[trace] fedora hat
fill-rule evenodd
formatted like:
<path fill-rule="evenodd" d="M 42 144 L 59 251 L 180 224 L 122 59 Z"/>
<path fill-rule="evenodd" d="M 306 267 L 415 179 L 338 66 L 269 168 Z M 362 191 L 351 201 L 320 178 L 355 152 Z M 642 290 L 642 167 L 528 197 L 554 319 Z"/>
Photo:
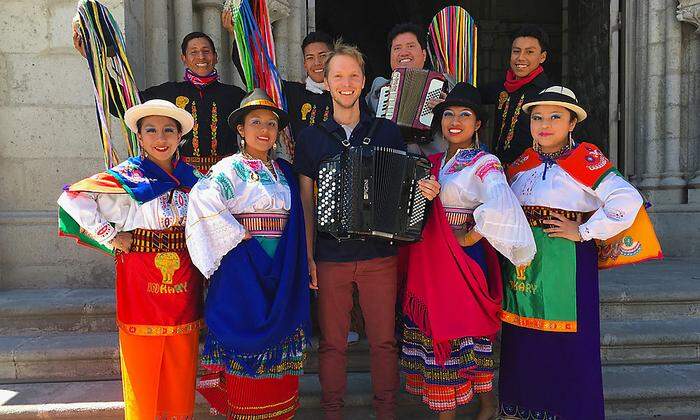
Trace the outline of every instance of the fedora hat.
<path fill-rule="evenodd" d="M 575 113 L 579 122 L 585 120 L 587 116 L 586 112 L 579 104 L 575 94 L 572 90 L 563 86 L 552 86 L 541 91 L 538 95 L 527 102 L 522 107 L 523 111 L 529 114 L 532 107 L 539 105 L 554 105 L 561 106 L 570 110 Z"/>
<path fill-rule="evenodd" d="M 137 122 L 144 117 L 153 116 L 164 116 L 169 117 L 179 122 L 181 126 L 183 135 L 192 130 L 194 124 L 194 120 L 191 114 L 185 110 L 177 107 L 176 105 L 166 100 L 158 99 L 153 99 L 132 107 L 127 110 L 124 115 L 124 120 L 129 129 L 135 133 L 138 132 Z"/>
<path fill-rule="evenodd" d="M 437 131 L 441 129 L 441 121 L 443 117 L 443 113 L 445 109 L 451 106 L 462 106 L 473 110 L 476 114 L 477 120 L 481 121 L 483 125 L 487 121 L 488 117 L 483 107 L 481 96 L 477 88 L 466 82 L 458 82 L 448 94 L 444 101 L 436 105 L 433 109 L 433 119 L 431 125 L 432 131 Z"/>
<path fill-rule="evenodd" d="M 232 112 L 228 118 L 228 125 L 234 130 L 236 130 L 236 126 L 243 123 L 243 119 L 248 112 L 257 109 L 267 109 L 276 114 L 279 120 L 279 129 L 282 130 L 287 126 L 289 118 L 287 113 L 283 110 L 276 106 L 274 102 L 270 98 L 265 91 L 259 88 L 255 88 L 241 100 L 240 107 Z"/>

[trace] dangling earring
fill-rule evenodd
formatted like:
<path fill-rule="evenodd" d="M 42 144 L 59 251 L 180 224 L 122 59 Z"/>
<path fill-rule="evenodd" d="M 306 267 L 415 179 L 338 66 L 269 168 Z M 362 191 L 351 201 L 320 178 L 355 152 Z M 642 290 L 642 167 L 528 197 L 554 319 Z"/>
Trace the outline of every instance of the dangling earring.
<path fill-rule="evenodd" d="M 180 161 L 180 153 L 179 146 L 176 150 L 175 156 L 175 160 L 174 160 L 176 163 Z"/>
<path fill-rule="evenodd" d="M 240 142 L 240 150 L 243 151 L 245 150 L 245 140 L 243 137 Z"/>
<path fill-rule="evenodd" d="M 274 150 L 272 151 L 276 151 L 278 147 L 278 141 L 274 142 L 276 143 L 273 143 L 272 149 Z"/>
<path fill-rule="evenodd" d="M 478 131 L 475 131 L 475 136 L 474 147 L 475 149 L 479 149 L 480 147 L 480 143 L 479 138 Z"/>
<path fill-rule="evenodd" d="M 573 149 L 574 143 L 572 136 L 572 131 L 570 131 L 569 134 L 569 146 L 570 150 L 572 147 Z"/>
<path fill-rule="evenodd" d="M 533 142 L 532 147 L 534 151 L 539 152 L 541 148 L 540 146 L 534 138 L 533 137 Z"/>

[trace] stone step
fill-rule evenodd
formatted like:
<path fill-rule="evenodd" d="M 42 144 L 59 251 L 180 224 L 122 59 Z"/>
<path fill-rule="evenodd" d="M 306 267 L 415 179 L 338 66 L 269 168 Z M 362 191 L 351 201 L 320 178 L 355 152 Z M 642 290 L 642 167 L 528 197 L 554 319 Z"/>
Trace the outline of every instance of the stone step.
<path fill-rule="evenodd" d="M 600 296 L 601 320 L 657 320 L 688 317 L 700 318 L 700 272 L 696 271 L 700 264 L 700 259 L 678 259 L 669 258 L 659 261 L 651 261 L 636 265 L 600 271 Z"/>
<path fill-rule="evenodd" d="M 680 416 L 700 416 L 700 365 L 668 365 L 664 366 L 605 366 L 604 373 L 606 408 L 606 417 L 617 420 L 628 419 L 688 419 Z M 44 418 L 69 419 L 121 419 L 123 407 L 120 381 L 93 381 L 85 382 L 10 384 L 0 386 L 0 420 L 18 420 Z M 351 420 L 371 418 L 371 386 L 369 373 L 350 373 L 348 377 L 346 404 L 347 419 Z M 302 377 L 300 383 L 301 410 L 296 418 L 302 420 L 320 418 L 320 388 L 317 375 L 307 374 Z M 418 400 L 402 391 L 399 395 L 398 419 L 430 419 L 435 417 Z M 206 402 L 198 395 L 196 411 L 198 419 L 210 419 Z M 460 410 L 460 418 L 471 418 L 477 405 L 473 403 Z"/>
<path fill-rule="evenodd" d="M 37 336 L 0 336 L 0 382 L 37 382 L 84 379 L 119 379 L 119 358 L 117 334 L 110 332 L 62 333 Z M 603 321 L 601 325 L 601 352 L 604 365 L 641 364 L 700 363 L 700 318 L 640 321 Z M 348 372 L 369 372 L 369 346 L 366 338 L 348 347 Z M 310 373 L 318 372 L 317 340 L 313 339 L 304 370 Z M 493 356 L 498 362 L 498 348 Z"/>
<path fill-rule="evenodd" d="M 37 336 L 0 336 L 0 383 L 60 381 L 70 381 L 78 379 L 93 380 L 112 380 L 120 378 L 120 366 L 117 334 L 112 332 L 96 332 L 92 333 L 61 333 Z M 369 344 L 363 339 L 348 346 L 347 368 L 349 372 L 369 372 Z M 312 339 L 312 349 L 308 354 L 305 366 L 305 372 L 318 373 L 318 340 Z"/>
<path fill-rule="evenodd" d="M 655 364 L 678 363 L 700 363 L 700 318 L 636 321 L 602 321 L 601 326 L 601 352 L 603 365 L 626 364 Z"/>
<path fill-rule="evenodd" d="M 605 320 L 655 320 L 687 317 L 700 318 L 700 290 L 697 286 L 700 276 L 695 267 L 700 266 L 700 260 L 670 259 L 654 261 L 632 266 L 600 271 L 601 318 Z M 39 332 L 51 332 L 70 331 L 83 332 L 116 331 L 114 320 L 115 303 L 114 289 L 22 289 L 0 290 L 0 335 L 35 335 Z"/>
<path fill-rule="evenodd" d="M 115 298 L 113 289 L 15 289 L 13 290 L 0 290 L 0 336 L 36 335 L 40 333 L 65 332 L 95 332 L 116 331 L 115 316 Z"/>

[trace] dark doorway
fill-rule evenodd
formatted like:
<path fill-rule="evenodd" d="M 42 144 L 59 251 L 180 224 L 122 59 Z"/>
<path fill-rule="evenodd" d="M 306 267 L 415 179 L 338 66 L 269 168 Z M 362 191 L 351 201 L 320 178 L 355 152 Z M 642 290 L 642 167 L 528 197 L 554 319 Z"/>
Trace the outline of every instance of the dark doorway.
<path fill-rule="evenodd" d="M 478 84 L 485 83 L 503 78 L 508 66 L 511 32 L 523 23 L 539 24 L 550 36 L 550 53 L 544 67 L 553 83 L 564 83 L 573 89 L 591 115 L 577 130 L 577 136 L 607 148 L 608 124 L 609 51 L 609 0 L 466 0 L 458 1 L 384 0 L 355 0 L 351 2 L 336 0 L 316 0 L 316 29 L 325 31 L 359 47 L 367 57 L 367 76 L 368 84 L 377 76 L 387 77 L 389 73 L 387 34 L 396 23 L 411 21 L 425 27 L 439 10 L 448 5 L 459 5 L 469 12 L 476 21 L 479 29 L 478 62 Z"/>

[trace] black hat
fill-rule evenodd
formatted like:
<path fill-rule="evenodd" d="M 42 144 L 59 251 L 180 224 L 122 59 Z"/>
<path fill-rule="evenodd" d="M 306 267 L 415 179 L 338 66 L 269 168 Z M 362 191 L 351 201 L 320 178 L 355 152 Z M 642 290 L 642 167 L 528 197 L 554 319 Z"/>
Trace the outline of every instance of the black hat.
<path fill-rule="evenodd" d="M 279 120 L 279 129 L 282 130 L 287 126 L 289 118 L 287 113 L 283 110 L 275 105 L 265 91 L 259 88 L 255 88 L 252 92 L 245 96 L 241 101 L 240 107 L 231 113 L 228 118 L 228 125 L 235 131 L 238 124 L 242 124 L 243 118 L 251 111 L 257 109 L 267 109 L 276 114 Z"/>
<path fill-rule="evenodd" d="M 479 91 L 473 85 L 463 82 L 458 82 L 448 94 L 445 100 L 437 105 L 433 109 L 433 119 L 431 125 L 432 131 L 439 131 L 441 128 L 441 123 L 444 110 L 450 106 L 461 106 L 466 107 L 472 110 L 476 113 L 477 120 L 481 121 L 483 125 L 487 121 L 488 117 L 482 105 L 482 100 Z"/>
<path fill-rule="evenodd" d="M 579 104 L 575 94 L 572 90 L 562 86 L 552 86 L 541 91 L 538 95 L 527 102 L 522 107 L 523 111 L 529 114 L 531 108 L 537 105 L 555 105 L 564 107 L 574 112 L 577 116 L 577 120 L 580 122 L 584 120 L 587 116 L 586 112 Z"/>

